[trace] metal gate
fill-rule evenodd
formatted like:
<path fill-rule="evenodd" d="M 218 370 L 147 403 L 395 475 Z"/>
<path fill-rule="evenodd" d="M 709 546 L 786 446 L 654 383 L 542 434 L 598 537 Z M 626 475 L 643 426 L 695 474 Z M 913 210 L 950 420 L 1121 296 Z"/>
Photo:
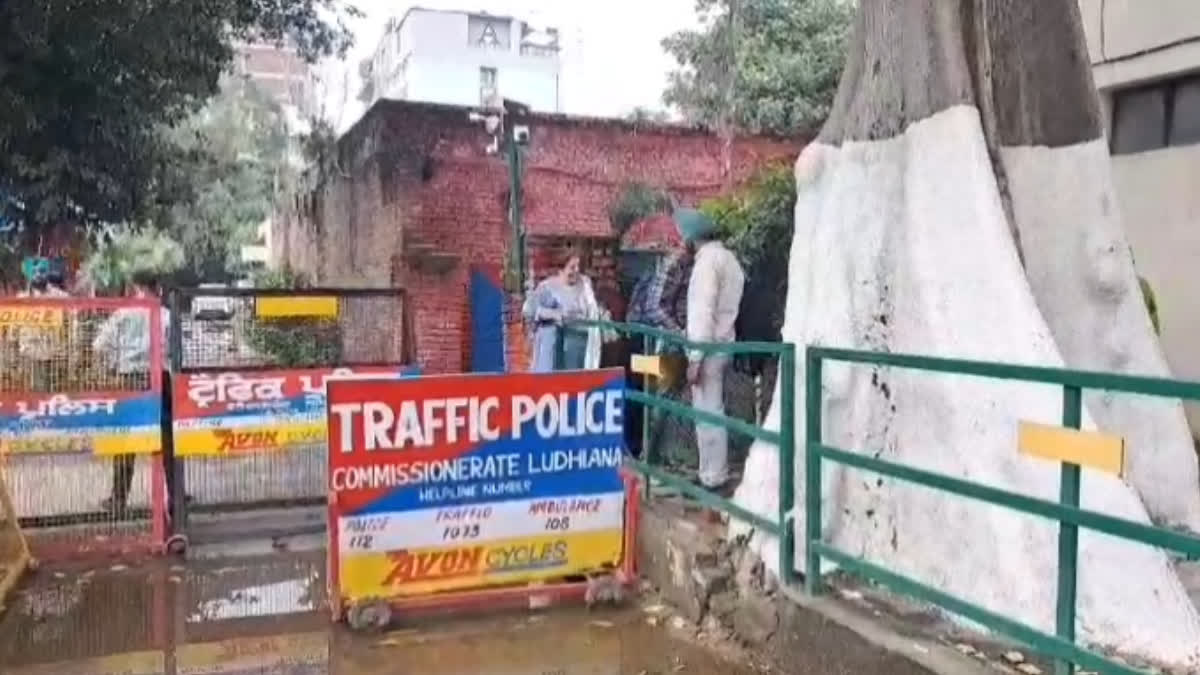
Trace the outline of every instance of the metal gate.
<path fill-rule="evenodd" d="M 165 482 L 161 460 L 162 418 L 163 309 L 156 299 L 0 298 L 0 438 L 6 477 L 16 513 L 35 557 L 55 559 L 100 553 L 124 553 L 155 550 L 162 546 L 165 530 Z"/>
<path fill-rule="evenodd" d="M 174 550 L 193 543 L 237 537 L 272 537 L 323 531 L 326 496 L 325 383 L 329 378 L 403 375 L 416 360 L 407 301 L 402 289 L 306 289 L 302 291 L 223 288 L 180 288 L 171 292 L 172 431 L 170 471 L 173 502 Z"/>

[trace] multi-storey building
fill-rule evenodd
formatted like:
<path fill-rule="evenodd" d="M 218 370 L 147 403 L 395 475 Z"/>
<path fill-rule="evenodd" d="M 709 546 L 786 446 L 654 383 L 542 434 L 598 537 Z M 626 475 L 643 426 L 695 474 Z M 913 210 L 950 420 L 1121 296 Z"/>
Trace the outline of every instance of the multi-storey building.
<path fill-rule="evenodd" d="M 469 106 L 496 105 L 504 98 L 517 100 L 537 111 L 556 112 L 561 110 L 561 68 L 559 34 L 556 29 L 538 29 L 519 19 L 488 14 L 413 8 L 399 18 L 390 21 L 377 48 L 362 70 L 364 85 L 362 100 L 368 105 L 381 98 L 396 99 Z"/>
<path fill-rule="evenodd" d="M 311 79 L 309 66 L 292 47 L 266 42 L 245 42 L 235 45 L 234 73 L 250 80 L 260 89 L 273 97 L 280 105 L 302 108 L 307 104 Z"/>

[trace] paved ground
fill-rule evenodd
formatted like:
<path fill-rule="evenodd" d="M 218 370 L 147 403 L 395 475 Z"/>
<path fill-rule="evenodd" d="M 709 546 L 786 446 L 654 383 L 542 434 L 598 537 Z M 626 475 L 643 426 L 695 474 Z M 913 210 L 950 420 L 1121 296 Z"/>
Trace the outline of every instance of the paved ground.
<path fill-rule="evenodd" d="M 518 614 L 471 621 L 428 621 L 365 637 L 330 625 L 323 603 L 323 553 L 308 553 L 275 553 L 255 559 L 206 558 L 179 564 L 158 560 L 132 567 L 78 568 L 40 571 L 13 596 L 0 623 L 0 671 L 10 675 L 142 675 L 168 673 L 388 675 L 437 672 L 467 675 L 534 674 L 659 674 L 740 675 L 754 672 L 673 635 L 670 620 L 652 620 L 641 602 L 611 613 L 557 610 L 552 614 Z"/>

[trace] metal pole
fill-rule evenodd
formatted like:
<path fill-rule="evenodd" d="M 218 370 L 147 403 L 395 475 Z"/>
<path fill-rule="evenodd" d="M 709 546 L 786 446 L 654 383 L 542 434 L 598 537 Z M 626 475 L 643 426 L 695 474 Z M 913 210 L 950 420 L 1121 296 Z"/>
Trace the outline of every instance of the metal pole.
<path fill-rule="evenodd" d="M 795 581 L 796 573 L 794 556 L 795 550 L 794 502 L 795 442 L 795 346 L 789 343 L 784 345 L 784 349 L 780 356 L 779 367 L 781 399 L 779 493 L 779 521 L 781 529 L 780 546 L 780 580 L 787 585 L 792 585 Z"/>
<path fill-rule="evenodd" d="M 1075 633 L 1077 585 L 1078 529 L 1076 525 L 1063 522 L 1059 526 L 1056 625 L 1057 636 L 1071 643 L 1075 643 Z M 1079 464 L 1062 463 L 1060 479 L 1060 503 L 1077 509 L 1080 502 L 1081 474 Z M 1068 428 L 1079 429 L 1081 425 L 1082 407 L 1082 393 L 1079 387 L 1065 386 L 1063 390 L 1062 425 Z M 1074 664 L 1064 659 L 1055 659 L 1055 675 L 1074 675 L 1075 669 Z"/>
<path fill-rule="evenodd" d="M 809 349 L 806 353 L 806 446 L 805 450 L 806 482 L 806 531 L 805 538 L 806 562 L 805 583 L 810 596 L 821 593 L 820 572 L 820 556 L 815 550 L 813 545 L 822 539 L 822 495 L 821 458 L 817 447 L 822 441 L 821 419 L 822 375 L 822 360 Z"/>
<path fill-rule="evenodd" d="M 522 219 L 522 176 L 523 170 L 520 146 L 516 141 L 511 120 L 505 119 L 505 136 L 507 152 L 507 159 L 510 182 L 509 216 L 513 239 L 510 260 L 514 266 L 513 277 L 518 292 L 523 292 L 525 287 L 526 264 L 525 235 Z"/>

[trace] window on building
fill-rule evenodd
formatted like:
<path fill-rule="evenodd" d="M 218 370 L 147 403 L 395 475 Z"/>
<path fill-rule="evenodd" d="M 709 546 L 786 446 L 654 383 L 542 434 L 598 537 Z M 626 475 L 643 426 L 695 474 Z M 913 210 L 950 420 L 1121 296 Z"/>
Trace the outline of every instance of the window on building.
<path fill-rule="evenodd" d="M 468 45 L 475 47 L 506 50 L 510 48 L 512 27 L 510 20 L 504 18 L 478 15 L 468 16 Z"/>
<path fill-rule="evenodd" d="M 487 105 L 493 101 L 498 95 L 498 72 L 496 68 L 488 67 L 480 67 L 480 101 L 481 105 Z"/>
<path fill-rule="evenodd" d="M 1175 88 L 1171 124 L 1168 140 L 1169 145 L 1177 146 L 1200 143 L 1200 75 L 1177 82 Z"/>
<path fill-rule="evenodd" d="M 1200 75 L 1194 75 L 1166 80 L 1114 92 L 1111 149 L 1113 154 L 1127 154 L 1144 152 L 1167 147 L 1200 143 Z"/>

